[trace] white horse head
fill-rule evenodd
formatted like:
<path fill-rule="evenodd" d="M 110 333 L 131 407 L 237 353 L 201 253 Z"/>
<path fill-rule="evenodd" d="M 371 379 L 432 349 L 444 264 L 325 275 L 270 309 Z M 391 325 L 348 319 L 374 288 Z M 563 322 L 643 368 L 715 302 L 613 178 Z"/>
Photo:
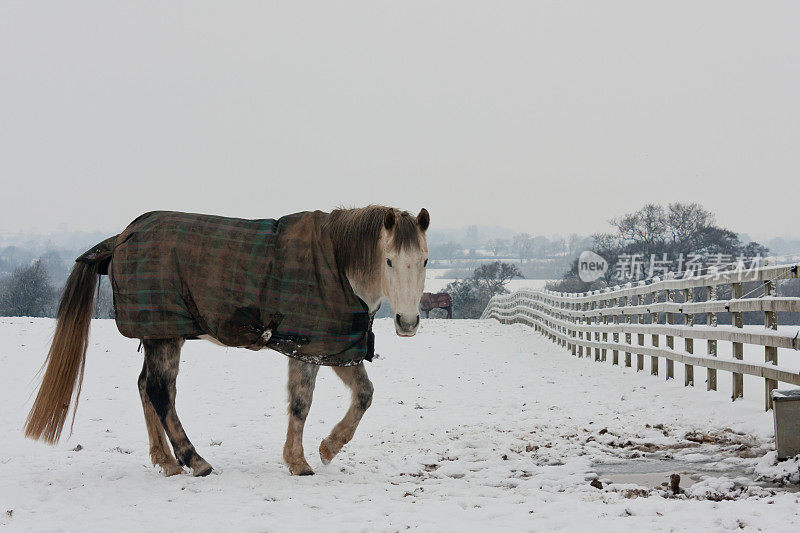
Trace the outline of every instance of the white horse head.
<path fill-rule="evenodd" d="M 428 254 L 426 234 L 429 224 L 429 213 L 424 207 L 416 217 L 407 212 L 389 207 L 373 205 L 361 208 L 333 210 L 328 226 L 339 264 L 344 271 L 356 295 L 364 301 L 372 313 L 376 312 L 382 300 L 387 298 L 393 310 L 396 333 L 401 336 L 413 336 L 420 325 L 419 306 L 423 292 Z"/>
<path fill-rule="evenodd" d="M 382 267 L 381 286 L 383 297 L 388 299 L 394 313 L 394 321 L 396 332 L 399 336 L 409 337 L 415 335 L 420 323 L 419 304 L 424 291 L 425 271 L 428 260 L 428 253 L 426 237 L 426 231 L 429 225 L 429 214 L 424 207 L 416 217 L 393 209 L 387 210 L 381 234 L 381 248 L 384 252 L 384 259 Z"/>

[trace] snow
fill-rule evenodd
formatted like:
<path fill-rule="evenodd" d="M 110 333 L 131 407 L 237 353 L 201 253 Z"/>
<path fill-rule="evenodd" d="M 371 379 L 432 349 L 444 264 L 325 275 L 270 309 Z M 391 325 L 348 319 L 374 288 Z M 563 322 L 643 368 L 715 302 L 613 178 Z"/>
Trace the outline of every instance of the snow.
<path fill-rule="evenodd" d="M 732 404 L 723 392 L 708 392 L 626 369 L 571 356 L 524 325 L 503 326 L 495 321 L 424 320 L 416 338 L 397 338 L 388 319 L 375 321 L 377 350 L 382 356 L 367 367 L 376 390 L 374 400 L 355 436 L 329 466 L 322 465 L 315 449 L 346 410 L 350 395 L 329 370 L 321 371 L 305 433 L 306 456 L 317 475 L 292 478 L 280 460 L 286 425 L 285 362 L 279 353 L 226 349 L 201 341 L 187 342 L 178 383 L 178 412 L 197 450 L 215 467 L 216 475 L 198 479 L 186 474 L 165 479 L 149 462 L 146 434 L 136 383 L 142 360 L 137 341 L 120 337 L 112 321 L 94 321 L 80 406 L 71 438 L 54 447 L 22 439 L 21 429 L 54 325 L 48 319 L 0 318 L 0 526 L 9 531 L 69 531 L 73 530 L 162 531 L 346 531 L 447 530 L 604 531 L 747 530 L 796 531 L 800 525 L 799 494 L 763 481 L 790 480 L 798 462 L 775 463 L 771 413 L 764 413 L 759 393 Z M 662 473 L 681 468 L 683 493 L 674 496 L 659 483 L 615 481 L 615 473 L 653 468 Z M 597 477 L 604 488 L 589 485 Z"/>
<path fill-rule="evenodd" d="M 773 451 L 766 454 L 759 460 L 755 467 L 755 472 L 761 477 L 772 480 L 779 480 L 788 483 L 800 484 L 800 455 L 784 461 L 777 462 L 777 452 Z"/>

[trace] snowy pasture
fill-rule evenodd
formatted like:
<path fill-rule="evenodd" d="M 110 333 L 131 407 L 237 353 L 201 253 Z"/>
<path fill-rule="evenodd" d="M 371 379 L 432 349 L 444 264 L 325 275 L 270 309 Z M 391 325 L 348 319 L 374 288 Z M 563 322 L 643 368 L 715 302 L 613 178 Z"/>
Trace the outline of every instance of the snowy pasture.
<path fill-rule="evenodd" d="M 83 392 L 72 436 L 54 448 L 23 439 L 21 430 L 54 324 L 48 319 L 0 318 L 0 529 L 11 531 L 396 531 L 400 530 L 631 531 L 797 531 L 800 526 L 800 499 L 790 482 L 797 483 L 797 461 L 774 465 L 771 413 L 764 413 L 759 393 L 732 404 L 725 393 L 683 388 L 681 383 L 571 356 L 524 325 L 504 326 L 495 321 L 424 320 L 416 338 L 397 338 L 388 319 L 376 321 L 377 350 L 381 357 L 368 366 L 376 396 L 355 437 L 328 466 L 321 465 L 316 447 L 346 410 L 350 396 L 331 371 L 321 370 L 305 433 L 306 456 L 317 475 L 292 478 L 280 460 L 286 424 L 285 359 L 278 353 L 225 349 L 199 341 L 186 342 L 181 361 L 177 407 L 190 439 L 217 471 L 204 479 L 183 475 L 166 478 L 150 465 L 145 427 L 135 381 L 143 363 L 136 341 L 120 337 L 112 320 L 93 322 Z M 680 473 L 682 492 L 676 496 L 664 485 L 670 473 Z"/>

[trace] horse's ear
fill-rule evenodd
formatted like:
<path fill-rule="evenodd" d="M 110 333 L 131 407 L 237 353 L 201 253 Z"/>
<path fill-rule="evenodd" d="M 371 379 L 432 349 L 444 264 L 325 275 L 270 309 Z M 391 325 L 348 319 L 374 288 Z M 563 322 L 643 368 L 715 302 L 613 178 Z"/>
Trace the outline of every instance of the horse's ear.
<path fill-rule="evenodd" d="M 428 229 L 429 225 L 430 219 L 428 211 L 423 207 L 417 217 L 417 221 L 422 231 L 424 232 Z"/>
<path fill-rule="evenodd" d="M 386 212 L 384 219 L 384 226 L 387 230 L 391 230 L 395 224 L 395 214 L 393 208 L 388 208 Z"/>

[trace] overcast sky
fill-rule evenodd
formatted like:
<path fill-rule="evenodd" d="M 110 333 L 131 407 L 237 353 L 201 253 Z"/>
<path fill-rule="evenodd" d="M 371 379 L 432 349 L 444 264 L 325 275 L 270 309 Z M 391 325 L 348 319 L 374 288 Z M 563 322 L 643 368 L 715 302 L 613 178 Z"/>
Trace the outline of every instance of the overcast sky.
<path fill-rule="evenodd" d="M 307 209 L 383 203 L 415 211 L 424 206 L 430 210 L 433 228 L 492 223 L 536 234 L 606 231 L 606 219 L 650 202 L 698 201 L 715 211 L 721 224 L 756 237 L 798 234 L 798 181 L 800 158 L 800 2 L 470 2 L 129 2 L 73 2 L 0 2 L 0 232 L 51 231 L 60 227 L 118 231 L 141 212 L 163 208 L 261 219 Z"/>

